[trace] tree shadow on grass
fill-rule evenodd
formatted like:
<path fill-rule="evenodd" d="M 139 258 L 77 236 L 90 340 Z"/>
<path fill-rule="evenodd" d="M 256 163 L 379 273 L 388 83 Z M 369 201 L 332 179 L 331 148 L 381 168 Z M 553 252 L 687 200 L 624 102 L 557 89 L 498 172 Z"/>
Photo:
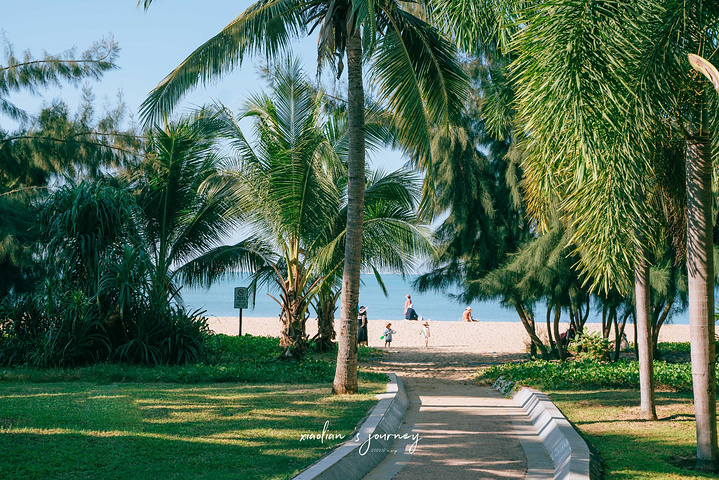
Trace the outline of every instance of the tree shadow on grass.
<path fill-rule="evenodd" d="M 285 478 L 315 460 L 339 441 L 300 442 L 302 433 L 321 433 L 325 421 L 331 421 L 329 433 L 349 435 L 357 423 L 376 402 L 371 395 L 365 399 L 330 397 L 328 385 L 298 385 L 290 392 L 287 385 L 259 386 L 245 385 L 193 386 L 142 384 L 103 385 L 68 383 L 41 386 L 23 385 L 30 395 L 12 398 L 15 390 L 24 388 L 18 384 L 10 391 L 0 389 L 0 417 L 7 419 L 0 434 L 0 458 L 13 458 L 11 462 L 0 462 L 0 478 L 175 478 Z M 61 403 L 58 397 L 34 396 L 37 389 L 48 391 L 69 390 Z"/>
<path fill-rule="evenodd" d="M 144 437 L 130 433 L 126 435 L 105 437 L 82 433 L 57 433 L 47 432 L 42 434 L 18 433 L 4 433 L 0 442 L 0 454 L 4 459 L 0 468 L 0 477 L 8 479 L 76 479 L 95 478 L 133 480 L 149 478 L 166 479 L 251 479 L 288 477 L 309 463 L 322 452 L 316 448 L 304 448 L 284 449 L 279 442 L 266 442 L 261 439 L 248 445 L 194 442 L 163 438 Z"/>

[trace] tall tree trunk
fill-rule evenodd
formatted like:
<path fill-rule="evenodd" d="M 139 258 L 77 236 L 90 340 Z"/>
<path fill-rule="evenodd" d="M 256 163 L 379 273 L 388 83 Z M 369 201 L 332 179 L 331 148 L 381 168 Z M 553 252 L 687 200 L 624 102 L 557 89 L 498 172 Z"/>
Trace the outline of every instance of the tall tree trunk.
<path fill-rule="evenodd" d="M 673 305 L 674 299 L 669 299 L 665 304 L 661 312 L 653 323 L 652 332 L 652 346 L 655 358 L 659 358 L 658 341 L 659 334 L 661 328 L 667 319 Z"/>
<path fill-rule="evenodd" d="M 619 360 L 621 352 L 621 344 L 624 333 L 627 320 L 630 314 L 630 312 L 625 313 L 622 318 L 621 325 L 619 322 L 617 313 L 615 309 L 614 319 L 615 341 L 615 347 L 614 362 L 617 362 Z"/>
<path fill-rule="evenodd" d="M 649 277 L 649 266 L 645 258 L 645 252 L 641 252 L 641 258 L 635 268 L 635 293 L 637 334 L 636 341 L 638 352 L 640 387 L 640 419 L 657 420 L 654 393 L 653 360 L 653 351 L 651 343 L 651 311 Z"/>
<path fill-rule="evenodd" d="M 715 346 L 714 301 L 714 272 L 713 257 L 711 175 L 712 169 L 710 141 L 707 134 L 707 128 L 703 128 L 703 133 L 686 141 L 687 221 L 687 258 L 692 375 L 697 437 L 697 468 L 701 470 L 715 470 L 719 462 L 719 451 L 717 445 Z M 704 117 L 708 116 L 705 110 Z"/>
<path fill-rule="evenodd" d="M 349 138 L 348 159 L 348 198 L 345 255 L 341 298 L 337 366 L 332 391 L 337 394 L 353 394 L 358 392 L 357 375 L 357 320 L 362 244 L 365 183 L 365 136 L 364 99 L 362 73 L 362 47 L 359 29 L 347 41 L 348 101 L 348 134 Z"/>
<path fill-rule="evenodd" d="M 539 338 L 536 333 L 534 319 L 532 315 L 524 308 L 522 304 L 518 302 L 519 303 L 515 303 L 515 308 L 525 329 L 531 340 L 532 344 L 538 347 L 543 358 L 547 358 L 548 353 L 546 347 Z"/>
<path fill-rule="evenodd" d="M 552 356 L 558 355 L 555 340 L 553 339 L 551 323 L 551 314 L 553 305 L 553 301 L 548 303 L 546 316 L 546 321 L 547 331 L 549 346 Z"/>
<path fill-rule="evenodd" d="M 555 306 L 554 322 L 553 323 L 554 334 L 556 339 L 558 356 L 561 361 L 565 361 L 567 357 L 567 352 L 566 347 L 568 346 L 569 338 L 566 339 L 568 345 L 564 346 L 559 329 L 559 325 L 561 317 L 561 303 L 557 302 Z"/>

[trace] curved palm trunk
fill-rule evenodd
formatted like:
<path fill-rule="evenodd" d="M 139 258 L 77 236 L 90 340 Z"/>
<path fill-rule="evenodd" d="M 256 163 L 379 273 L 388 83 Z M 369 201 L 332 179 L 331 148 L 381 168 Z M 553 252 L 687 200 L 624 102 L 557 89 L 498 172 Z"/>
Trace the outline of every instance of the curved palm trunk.
<path fill-rule="evenodd" d="M 653 320 L 652 335 L 652 346 L 654 354 L 654 358 L 659 358 L 658 342 L 658 338 L 661 328 L 666 321 L 673 305 L 674 299 L 668 299 L 665 303 L 663 308 L 661 312 L 655 320 Z"/>
<path fill-rule="evenodd" d="M 553 302 L 550 302 L 547 307 L 546 320 L 546 325 L 549 345 L 550 353 L 553 356 L 558 355 L 557 350 L 557 346 L 553 337 L 552 330 L 551 315 L 553 304 Z"/>
<path fill-rule="evenodd" d="M 542 358 L 548 358 L 548 352 L 546 347 L 536 333 L 534 318 L 532 314 L 526 310 L 520 302 L 515 303 L 515 308 L 526 331 L 530 338 L 531 342 L 530 348 L 535 347 L 539 349 Z"/>
<path fill-rule="evenodd" d="M 562 310 L 561 302 L 558 301 L 555 306 L 555 313 L 554 317 L 553 326 L 554 335 L 557 340 L 557 351 L 560 361 L 565 361 L 567 357 L 567 350 L 568 344 L 565 346 L 563 343 L 559 329 L 559 325 L 561 317 L 561 308 Z"/>
<path fill-rule="evenodd" d="M 719 462 L 719 454 L 717 446 L 715 348 L 713 242 L 712 231 L 711 162 L 710 142 L 707 134 L 702 134 L 687 140 L 686 147 L 687 217 L 687 258 L 692 375 L 697 437 L 697 468 L 701 470 L 715 470 Z"/>
<path fill-rule="evenodd" d="M 643 257 L 635 267 L 635 288 L 637 333 L 636 342 L 638 351 L 640 390 L 640 419 L 657 420 L 654 393 L 653 360 L 653 350 L 651 340 L 651 310 L 649 282 L 649 265 Z"/>
<path fill-rule="evenodd" d="M 337 394 L 358 393 L 357 376 L 357 318 L 363 226 L 363 218 L 365 179 L 365 144 L 364 98 L 362 74 L 362 48 L 359 33 L 357 30 L 347 41 L 348 101 L 348 132 L 349 138 L 348 161 L 348 198 L 345 255 L 341 298 L 337 366 L 332 391 Z"/>

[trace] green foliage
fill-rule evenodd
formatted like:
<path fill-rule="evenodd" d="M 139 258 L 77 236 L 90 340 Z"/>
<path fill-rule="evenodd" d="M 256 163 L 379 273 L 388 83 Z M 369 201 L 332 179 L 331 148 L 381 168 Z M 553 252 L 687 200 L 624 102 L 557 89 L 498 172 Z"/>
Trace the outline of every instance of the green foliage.
<path fill-rule="evenodd" d="M 586 332 L 577 338 L 576 346 L 579 352 L 576 356 L 580 360 L 588 360 L 592 361 L 605 362 L 610 359 L 610 354 L 613 350 L 613 342 L 611 342 L 605 338 L 598 332 Z"/>
<path fill-rule="evenodd" d="M 492 366 L 481 371 L 476 378 L 481 382 L 491 383 L 501 377 L 506 381 L 528 386 L 534 386 L 539 388 L 559 390 L 610 388 L 639 388 L 639 371 L 637 362 L 623 360 L 613 363 L 598 362 L 590 360 L 578 360 L 569 362 L 537 361 Z M 692 388 L 691 364 L 682 363 L 668 363 L 656 360 L 654 367 L 656 385 L 678 391 L 689 392 Z"/>
<path fill-rule="evenodd" d="M 282 349 L 277 337 L 266 337 L 213 335 L 206 337 L 203 353 L 204 362 L 180 365 L 137 366 L 124 363 L 101 363 L 84 367 L 40 369 L 28 365 L 10 368 L 0 371 L 0 381 L 12 381 L 53 382 L 76 381 L 103 383 L 115 382 L 172 383 L 192 384 L 201 383 L 317 383 L 330 383 L 334 376 L 334 361 L 337 354 L 309 355 L 300 360 L 281 360 Z M 360 378 L 371 382 L 386 381 L 386 375 L 360 371 Z M 376 355 L 375 349 L 361 348 L 360 357 L 371 354 Z"/>
<path fill-rule="evenodd" d="M 691 346 L 690 342 L 664 342 L 658 344 L 658 349 L 661 357 L 662 356 L 673 354 L 684 354 L 689 355 L 691 352 Z M 716 342 L 716 347 L 719 352 L 719 338 Z M 717 360 L 719 363 L 719 358 Z"/>
<path fill-rule="evenodd" d="M 112 38 L 104 38 L 94 44 L 87 50 L 78 55 L 74 49 L 68 50 L 57 55 L 45 54 L 44 58 L 36 58 L 28 51 L 24 52 L 22 57 L 17 57 L 10 42 L 5 41 L 6 65 L 0 65 L 0 113 L 8 116 L 17 120 L 23 120 L 27 117 L 26 112 L 9 101 L 7 97 L 13 92 L 24 91 L 37 94 L 38 89 L 47 86 L 60 85 L 62 81 L 77 85 L 85 79 L 99 79 L 105 72 L 116 68 L 115 61 L 119 52 L 119 48 Z"/>
<path fill-rule="evenodd" d="M 207 327 L 201 311 L 188 312 L 183 306 L 171 303 L 172 296 L 165 292 L 165 277 L 158 286 L 157 267 L 147 253 L 138 218 L 143 217 L 139 207 L 127 191 L 109 185 L 105 182 L 83 182 L 76 186 L 66 185 L 49 198 L 41 213 L 46 249 L 46 280 L 33 294 L 7 296 L 0 307 L 0 317 L 5 335 L 0 342 L 0 364 L 8 365 L 25 364 L 36 366 L 73 366 L 112 360 L 149 364 L 198 362 L 202 357 Z"/>

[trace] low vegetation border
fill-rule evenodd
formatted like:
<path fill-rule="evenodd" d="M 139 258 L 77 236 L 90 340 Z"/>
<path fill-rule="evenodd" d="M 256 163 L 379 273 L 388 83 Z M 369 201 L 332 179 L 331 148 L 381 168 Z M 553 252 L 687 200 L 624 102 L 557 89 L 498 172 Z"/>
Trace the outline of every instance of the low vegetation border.
<path fill-rule="evenodd" d="M 524 387 L 513 395 L 513 399 L 526 412 L 529 417 L 554 464 L 554 479 L 589 480 L 600 479 L 600 475 L 593 474 L 600 469 L 592 467 L 591 462 L 598 460 L 590 456 L 590 451 L 585 441 L 561 412 L 551 401 L 546 394 L 530 388 Z M 505 394 L 511 393 L 511 388 L 507 391 L 507 384 L 500 379 L 495 383 L 494 388 Z"/>
<path fill-rule="evenodd" d="M 409 405 L 408 399 L 402 383 L 394 373 L 388 373 L 389 379 L 386 393 L 378 395 L 379 401 L 353 437 L 294 477 L 293 480 L 348 480 L 361 479 L 382 461 L 390 450 L 394 441 L 393 435 L 397 434 Z M 366 442 L 371 438 L 371 449 L 369 447 L 370 442 Z"/>

